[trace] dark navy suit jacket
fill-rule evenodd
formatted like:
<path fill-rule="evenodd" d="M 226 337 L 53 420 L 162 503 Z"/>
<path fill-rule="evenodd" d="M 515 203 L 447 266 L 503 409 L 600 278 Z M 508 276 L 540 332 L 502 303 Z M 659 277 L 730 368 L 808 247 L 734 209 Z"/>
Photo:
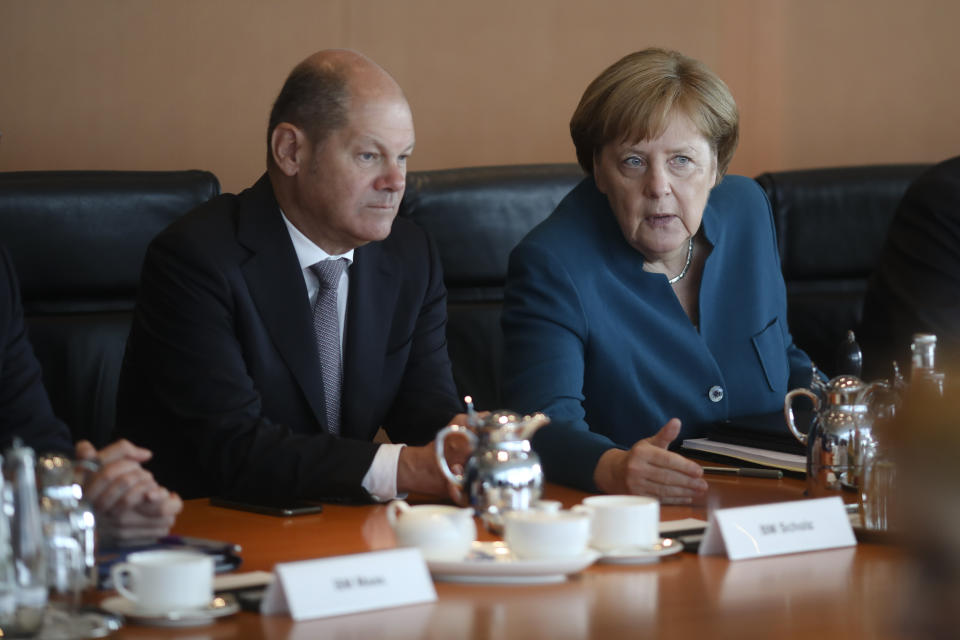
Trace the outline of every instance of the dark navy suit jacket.
<path fill-rule="evenodd" d="M 46 391 L 42 383 L 40 366 L 27 339 L 19 288 L 10 258 L 6 250 L 0 246 L 0 447 L 5 449 L 17 435 L 39 453 L 52 452 L 72 454 L 71 437 L 67 426 L 54 416 Z"/>
<path fill-rule="evenodd" d="M 340 437 L 326 433 L 321 374 L 306 289 L 299 263 L 267 175 L 241 194 L 219 196 L 174 223 L 152 242 L 145 259 L 138 300 L 121 375 L 118 403 L 119 433 L 154 451 L 151 467 L 159 482 L 189 497 L 224 493 L 249 497 L 364 498 L 361 482 L 379 446 L 370 441 L 382 425 L 394 442 L 428 443 L 459 409 L 446 346 L 446 296 L 438 255 L 422 229 L 398 218 L 388 239 L 356 248 L 352 266 L 346 323 Z"/>
<path fill-rule="evenodd" d="M 892 220 L 887 237 L 865 297 L 862 324 L 857 334 L 864 355 L 864 372 L 868 378 L 891 376 L 891 360 L 897 360 L 902 372 L 907 376 L 911 359 L 909 348 L 913 333 L 932 333 L 938 336 L 937 356 L 938 368 L 947 368 L 952 375 L 960 371 L 960 156 L 930 167 L 907 190 Z"/>
<path fill-rule="evenodd" d="M 627 447 L 652 434 L 674 416 L 683 420 L 682 438 L 700 435 L 706 425 L 731 417 L 782 410 L 784 394 L 792 387 L 810 385 L 810 359 L 794 345 L 787 326 L 785 285 L 781 274 L 770 205 L 759 186 L 751 179 L 729 175 L 711 193 L 702 221 L 703 234 L 713 247 L 704 267 L 699 299 L 700 331 L 687 317 L 664 275 L 643 271 L 643 256 L 626 242 L 605 197 L 589 177 L 579 184 L 546 220 L 530 232 L 511 255 L 502 324 L 505 334 L 504 392 L 508 407 L 521 411 L 544 410 L 554 422 L 540 430 L 534 441 L 550 480 L 593 490 L 593 470 L 601 454 L 612 447 Z"/>

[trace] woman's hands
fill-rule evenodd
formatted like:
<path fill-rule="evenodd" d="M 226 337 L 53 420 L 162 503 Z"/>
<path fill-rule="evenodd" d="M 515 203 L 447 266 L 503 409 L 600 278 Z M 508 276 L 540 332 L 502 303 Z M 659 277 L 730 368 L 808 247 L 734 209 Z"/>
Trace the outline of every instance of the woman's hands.
<path fill-rule="evenodd" d="M 665 503 L 688 504 L 706 492 L 707 484 L 702 478 L 703 472 L 700 465 L 668 450 L 668 446 L 679 435 L 681 424 L 680 419 L 674 418 L 669 421 L 654 435 L 639 441 L 628 450 L 610 449 L 601 456 L 594 471 L 594 482 L 601 491 L 614 494 L 636 494 L 653 496 Z"/>

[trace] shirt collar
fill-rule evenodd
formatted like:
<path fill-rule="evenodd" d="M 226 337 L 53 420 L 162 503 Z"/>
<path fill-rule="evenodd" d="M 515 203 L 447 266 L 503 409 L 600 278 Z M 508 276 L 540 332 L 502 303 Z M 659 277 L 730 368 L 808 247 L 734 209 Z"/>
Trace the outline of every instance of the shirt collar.
<path fill-rule="evenodd" d="M 289 220 L 281 209 L 280 212 L 289 234 L 296 254 L 299 262 L 302 269 L 306 270 L 312 265 L 320 261 L 332 258 L 346 258 L 348 267 L 352 264 L 354 252 L 353 248 L 341 255 L 333 255 L 329 254 L 313 242 L 306 236 L 295 226 Z"/>

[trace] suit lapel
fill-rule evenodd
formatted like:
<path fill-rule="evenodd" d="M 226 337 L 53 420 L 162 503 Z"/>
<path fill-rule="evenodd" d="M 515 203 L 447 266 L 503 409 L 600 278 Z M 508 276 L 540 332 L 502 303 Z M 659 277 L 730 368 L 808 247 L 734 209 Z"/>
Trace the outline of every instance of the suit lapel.
<path fill-rule="evenodd" d="M 399 288 L 399 265 L 392 255 L 385 252 L 383 243 L 373 243 L 356 249 L 351 267 L 344 353 L 344 373 L 341 422 L 345 435 L 368 439 L 373 436 L 372 431 L 380 425 L 371 424 L 373 410 L 377 403 L 370 398 L 378 390 Z"/>
<path fill-rule="evenodd" d="M 325 426 L 322 377 L 316 352 L 311 312 L 299 262 L 284 224 L 268 177 L 264 175 L 252 188 L 241 196 L 241 204 L 237 222 L 237 239 L 253 253 L 241 266 L 250 294 L 271 339 L 300 386 L 319 424 Z"/>

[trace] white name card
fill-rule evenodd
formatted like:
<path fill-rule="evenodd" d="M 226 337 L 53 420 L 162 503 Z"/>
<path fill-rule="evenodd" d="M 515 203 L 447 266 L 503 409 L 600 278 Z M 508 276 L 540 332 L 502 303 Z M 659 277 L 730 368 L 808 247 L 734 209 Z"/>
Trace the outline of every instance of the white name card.
<path fill-rule="evenodd" d="M 277 564 L 274 570 L 276 578 L 268 588 L 261 605 L 261 614 L 281 614 L 289 612 L 295 621 L 436 601 L 437 596 L 425 562 L 418 549 L 397 549 L 392 550 Z"/>
<path fill-rule="evenodd" d="M 700 555 L 716 555 L 726 553 L 730 560 L 736 560 L 841 547 L 854 546 L 856 542 L 843 502 L 839 497 L 832 497 L 717 510 L 711 514 L 699 551 Z"/>

